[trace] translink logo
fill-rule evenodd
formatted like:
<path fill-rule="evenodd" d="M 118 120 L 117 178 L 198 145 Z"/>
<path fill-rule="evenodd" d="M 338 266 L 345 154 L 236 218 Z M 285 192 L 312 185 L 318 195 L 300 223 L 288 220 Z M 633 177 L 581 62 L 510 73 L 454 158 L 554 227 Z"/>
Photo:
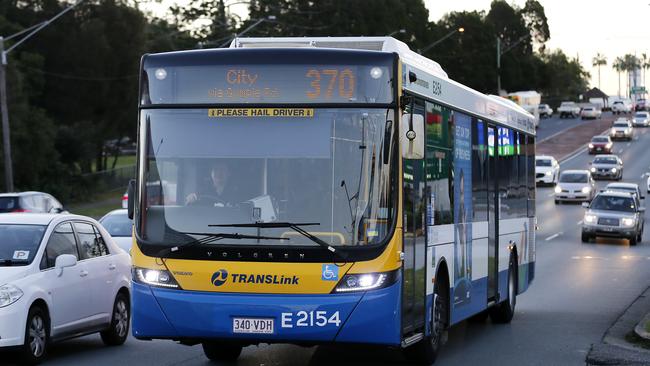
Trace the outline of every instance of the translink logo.
<path fill-rule="evenodd" d="M 247 274 L 231 273 L 230 278 L 233 283 L 261 284 L 278 285 L 299 285 L 299 276 L 272 275 L 268 274 Z M 228 273 L 226 269 L 221 269 L 212 274 L 212 284 L 215 286 L 221 286 L 228 280 Z"/>

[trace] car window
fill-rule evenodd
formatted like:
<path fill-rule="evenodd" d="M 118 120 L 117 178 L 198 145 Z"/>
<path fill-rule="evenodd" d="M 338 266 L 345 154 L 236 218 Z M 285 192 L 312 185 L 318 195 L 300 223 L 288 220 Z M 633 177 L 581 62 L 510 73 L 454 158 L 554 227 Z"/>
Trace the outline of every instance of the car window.
<path fill-rule="evenodd" d="M 46 248 L 46 268 L 50 268 L 54 267 L 56 259 L 59 255 L 66 254 L 71 254 L 78 258 L 79 258 L 74 233 L 70 223 L 64 223 L 57 226 L 51 235 Z"/>
<path fill-rule="evenodd" d="M 614 157 L 602 157 L 598 158 L 595 158 L 594 161 L 595 164 L 617 164 L 618 162 L 618 160 Z"/>
<path fill-rule="evenodd" d="M 109 251 L 103 236 L 97 227 L 93 225 L 94 232 L 97 239 L 97 242 L 100 248 L 102 255 L 106 255 L 110 254 L 110 251 Z"/>
<path fill-rule="evenodd" d="M 614 125 L 616 127 L 626 127 L 628 126 L 627 122 L 615 122 Z"/>
<path fill-rule="evenodd" d="M 0 224 L 0 266 L 28 265 L 33 261 L 39 248 L 41 241 L 47 227 L 43 225 L 7 224 Z"/>
<path fill-rule="evenodd" d="M 92 224 L 75 222 L 74 225 L 79 241 L 79 252 L 82 260 L 103 256 L 108 254 L 108 251 L 102 237 L 97 235 Z"/>
<path fill-rule="evenodd" d="M 102 219 L 100 222 L 112 237 L 130 237 L 132 234 L 133 223 L 131 219 L 130 220 L 126 214 L 111 214 Z"/>
<path fill-rule="evenodd" d="M 602 195 L 598 195 L 593 201 L 590 207 L 597 210 L 607 210 L 623 212 L 635 212 L 636 208 L 635 201 L 630 197 L 621 197 Z"/>
<path fill-rule="evenodd" d="M 0 213 L 11 212 L 18 208 L 18 202 L 17 198 L 13 197 L 1 197 L 0 200 Z"/>
<path fill-rule="evenodd" d="M 560 177 L 560 182 L 567 183 L 587 183 L 588 181 L 588 175 L 583 173 L 562 173 Z"/>
<path fill-rule="evenodd" d="M 592 142 L 608 142 L 608 139 L 605 137 L 594 137 L 593 139 L 592 137 Z"/>

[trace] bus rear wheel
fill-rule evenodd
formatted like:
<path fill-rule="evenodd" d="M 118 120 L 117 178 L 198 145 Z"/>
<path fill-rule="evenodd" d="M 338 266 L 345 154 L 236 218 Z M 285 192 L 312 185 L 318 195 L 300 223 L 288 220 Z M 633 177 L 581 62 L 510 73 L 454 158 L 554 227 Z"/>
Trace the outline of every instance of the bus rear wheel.
<path fill-rule="evenodd" d="M 447 329 L 446 322 L 448 311 L 448 306 L 449 302 L 444 291 L 440 289 L 437 281 L 434 287 L 434 298 L 435 306 L 432 307 L 432 316 L 431 333 L 419 342 L 409 347 L 404 350 L 405 356 L 410 360 L 416 363 L 429 365 L 434 363 L 445 338 Z"/>
<path fill-rule="evenodd" d="M 243 347 L 239 344 L 222 342 L 207 341 L 202 343 L 202 346 L 205 356 L 212 361 L 235 361 L 240 356 Z"/>

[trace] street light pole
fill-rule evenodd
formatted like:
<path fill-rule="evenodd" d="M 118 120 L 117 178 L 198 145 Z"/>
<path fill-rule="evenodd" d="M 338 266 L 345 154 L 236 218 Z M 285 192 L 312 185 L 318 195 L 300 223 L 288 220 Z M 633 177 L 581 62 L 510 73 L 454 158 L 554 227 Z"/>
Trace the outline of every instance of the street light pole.
<path fill-rule="evenodd" d="M 396 34 L 399 33 L 403 34 L 406 33 L 406 29 L 400 29 L 396 30 L 387 35 L 387 37 L 391 37 Z"/>
<path fill-rule="evenodd" d="M 2 124 L 3 149 L 5 184 L 5 189 L 8 193 L 14 191 L 13 181 L 13 173 L 10 140 L 10 128 L 8 116 L 7 98 L 6 91 L 6 66 L 7 62 L 6 55 L 4 48 L 4 38 L 0 36 L 0 104 Z"/>
<path fill-rule="evenodd" d="M 516 41 L 512 44 L 505 48 L 506 49 L 501 50 L 501 39 L 498 35 L 496 38 L 496 42 L 497 70 L 497 94 L 499 94 L 501 90 L 501 59 L 502 55 L 508 52 L 532 35 L 528 34 L 521 37 Z"/>
<path fill-rule="evenodd" d="M 418 50 L 418 53 L 421 54 L 434 47 L 443 41 L 450 37 L 457 32 L 461 33 L 465 32 L 463 27 L 459 27 L 459 28 L 453 30 L 438 40 L 427 46 L 423 48 Z"/>
<path fill-rule="evenodd" d="M 5 38 L 0 36 L 0 103 L 2 124 L 3 146 L 4 169 L 5 177 L 5 190 L 8 192 L 14 192 L 14 183 L 10 139 L 10 127 L 8 115 L 8 109 L 6 83 L 6 77 L 7 55 L 14 49 L 60 17 L 78 5 L 85 0 L 77 0 L 76 2 L 63 10 L 51 18 Z M 29 33 L 17 41 L 12 46 L 5 50 L 4 45 L 4 39 L 8 40 L 15 37 L 23 34 L 29 32 Z"/>

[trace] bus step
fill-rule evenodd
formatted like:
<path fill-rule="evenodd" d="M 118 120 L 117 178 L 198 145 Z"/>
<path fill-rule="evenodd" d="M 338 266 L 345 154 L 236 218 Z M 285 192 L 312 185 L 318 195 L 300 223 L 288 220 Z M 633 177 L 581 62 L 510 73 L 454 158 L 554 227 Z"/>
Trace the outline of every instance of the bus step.
<path fill-rule="evenodd" d="M 422 333 L 417 333 L 415 334 L 410 336 L 402 341 L 401 345 L 403 349 L 404 348 L 408 347 L 418 342 L 424 338 L 424 334 Z"/>

